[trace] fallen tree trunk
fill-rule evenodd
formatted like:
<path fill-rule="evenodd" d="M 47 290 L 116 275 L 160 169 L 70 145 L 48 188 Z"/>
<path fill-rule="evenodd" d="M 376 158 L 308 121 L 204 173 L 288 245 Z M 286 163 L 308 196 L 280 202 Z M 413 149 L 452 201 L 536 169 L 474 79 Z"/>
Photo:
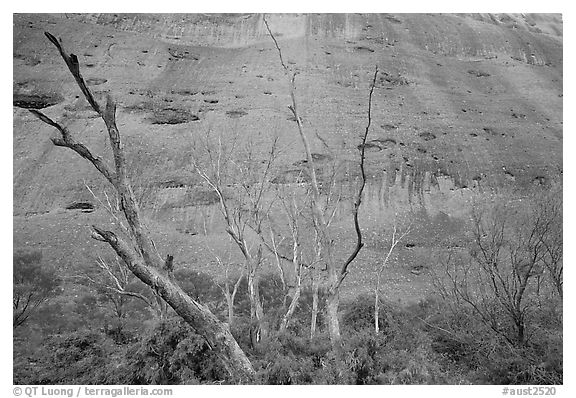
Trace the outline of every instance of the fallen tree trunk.
<path fill-rule="evenodd" d="M 69 130 L 37 110 L 29 110 L 37 117 L 60 132 L 61 137 L 51 139 L 55 145 L 71 149 L 90 162 L 113 186 L 119 199 L 119 210 L 123 215 L 128 225 L 125 231 L 129 241 L 124 240 L 114 232 L 93 226 L 95 239 L 108 243 L 118 256 L 122 258 L 132 273 L 152 289 L 176 311 L 199 335 L 203 336 L 209 346 L 221 360 L 235 382 L 252 382 L 255 372 L 250 362 L 233 337 L 227 324 L 223 323 L 205 306 L 194 300 L 184 292 L 170 276 L 166 269 L 174 257 L 168 255 L 165 263 L 155 249 L 153 243 L 146 231 L 141 220 L 139 208 L 126 172 L 125 156 L 115 118 L 116 104 L 109 95 L 104 109 L 94 98 L 80 73 L 78 60 L 75 55 L 66 53 L 60 40 L 46 31 L 46 36 L 57 48 L 81 90 L 92 107 L 100 116 L 106 125 L 114 157 L 114 171 L 98 156 L 94 156 L 84 144 L 74 141 Z"/>

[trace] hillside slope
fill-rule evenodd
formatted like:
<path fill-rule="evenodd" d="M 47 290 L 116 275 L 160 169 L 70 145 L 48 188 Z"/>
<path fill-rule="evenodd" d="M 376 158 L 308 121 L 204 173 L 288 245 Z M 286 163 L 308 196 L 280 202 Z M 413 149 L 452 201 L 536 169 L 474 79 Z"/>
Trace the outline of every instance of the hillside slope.
<path fill-rule="evenodd" d="M 110 156 L 102 123 L 89 108 L 52 45 L 43 37 L 44 30 L 62 38 L 67 49 L 78 55 L 82 72 L 99 98 L 111 92 L 119 102 L 118 123 L 125 140 L 135 180 L 157 186 L 150 225 L 164 248 L 170 247 L 184 264 L 195 264 L 207 255 L 194 250 L 212 240 L 209 234 L 222 235 L 220 215 L 213 205 L 196 206 L 197 185 L 190 161 L 193 140 L 208 131 L 229 132 L 254 141 L 264 159 L 271 136 L 280 135 L 283 152 L 278 177 L 285 178 L 303 156 L 295 124 L 290 118 L 287 86 L 273 42 L 267 34 L 261 15 L 99 14 L 36 15 L 18 14 L 14 16 L 14 115 L 13 144 L 14 248 L 41 248 L 53 262 L 72 263 L 89 260 L 97 243 L 90 241 L 86 225 L 109 222 L 107 215 L 84 185 L 100 193 L 104 184 L 90 166 L 69 151 L 54 147 L 48 138 L 56 133 L 21 107 L 47 106 L 43 111 L 64 123 L 95 152 Z M 375 94 L 368 163 L 370 179 L 363 216 L 368 225 L 377 225 L 390 207 L 419 207 L 423 212 L 422 228 L 429 232 L 434 220 L 444 220 L 447 230 L 460 223 L 470 198 L 544 183 L 562 173 L 563 59 L 562 18 L 558 15 L 443 15 L 439 14 L 319 15 L 272 15 L 267 17 L 288 64 L 298 68 L 297 93 L 307 131 L 313 136 L 313 151 L 347 163 L 347 174 L 354 175 L 360 134 L 365 126 L 368 87 L 376 63 L 382 71 Z M 369 270 L 380 254 L 376 244 L 364 252 L 357 267 Z M 65 208 L 77 202 L 90 202 L 97 209 L 91 214 Z M 397 278 L 406 283 L 405 270 L 399 268 Z M 192 237 L 183 232 L 191 229 L 205 233 Z M 412 256 L 409 266 L 425 260 Z"/>

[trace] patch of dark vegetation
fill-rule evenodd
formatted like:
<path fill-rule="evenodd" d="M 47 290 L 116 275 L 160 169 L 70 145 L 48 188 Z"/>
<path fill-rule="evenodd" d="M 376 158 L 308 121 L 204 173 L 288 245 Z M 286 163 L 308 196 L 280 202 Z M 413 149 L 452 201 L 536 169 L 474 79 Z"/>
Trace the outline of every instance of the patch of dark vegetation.
<path fill-rule="evenodd" d="M 168 48 L 168 51 L 171 56 L 177 60 L 185 59 L 189 60 L 193 60 L 195 61 L 199 60 L 199 57 L 193 54 L 189 51 L 184 49 L 176 48 L 170 47 L 172 48 Z"/>
<path fill-rule="evenodd" d="M 74 202 L 65 207 L 68 210 L 81 210 L 84 212 L 90 212 L 94 211 L 95 207 L 92 203 L 88 202 Z"/>
<path fill-rule="evenodd" d="M 420 153 L 424 153 L 423 154 L 427 153 L 427 149 L 421 146 L 417 146 L 416 151 Z"/>
<path fill-rule="evenodd" d="M 360 52 L 373 52 L 375 51 L 371 48 L 364 46 L 356 46 L 354 49 L 355 51 Z"/>
<path fill-rule="evenodd" d="M 468 73 L 474 76 L 479 78 L 482 77 L 487 77 L 492 76 L 488 73 L 483 71 L 477 70 L 468 70 Z"/>
<path fill-rule="evenodd" d="M 428 132 L 423 132 L 419 134 L 419 137 L 425 140 L 426 141 L 428 141 L 436 139 L 436 135 L 432 133 Z"/>
<path fill-rule="evenodd" d="M 84 81 L 86 81 L 87 86 L 94 86 L 103 84 L 107 82 L 107 79 L 103 78 L 88 78 Z"/>
<path fill-rule="evenodd" d="M 152 116 L 149 119 L 152 124 L 181 124 L 199 120 L 198 116 L 185 109 L 171 108 L 167 108 L 163 109 L 155 109 Z"/>
<path fill-rule="evenodd" d="M 57 104 L 63 101 L 63 99 L 60 95 L 56 94 L 13 94 L 13 106 L 14 106 L 26 109 L 41 109 L 49 107 Z"/>
<path fill-rule="evenodd" d="M 247 115 L 248 114 L 246 111 L 242 110 L 230 110 L 226 112 L 226 115 L 230 118 L 239 118 Z"/>

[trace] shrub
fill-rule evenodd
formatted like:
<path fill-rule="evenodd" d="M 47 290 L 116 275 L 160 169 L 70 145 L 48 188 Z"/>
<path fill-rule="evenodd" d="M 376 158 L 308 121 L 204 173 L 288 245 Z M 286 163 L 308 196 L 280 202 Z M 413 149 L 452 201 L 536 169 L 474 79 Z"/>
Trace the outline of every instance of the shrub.
<path fill-rule="evenodd" d="M 173 317 L 160 321 L 147 330 L 140 340 L 127 353 L 127 360 L 133 375 L 129 381 L 136 384 L 194 384 L 202 382 L 223 381 L 228 381 L 228 374 L 220 360 L 214 353 L 204 338 L 193 331 L 190 326 L 178 318 Z"/>

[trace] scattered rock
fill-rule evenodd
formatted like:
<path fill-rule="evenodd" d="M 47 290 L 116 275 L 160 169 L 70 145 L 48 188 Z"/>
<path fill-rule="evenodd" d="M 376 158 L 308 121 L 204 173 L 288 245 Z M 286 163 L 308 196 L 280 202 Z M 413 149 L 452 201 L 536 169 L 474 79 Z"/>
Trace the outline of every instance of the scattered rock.
<path fill-rule="evenodd" d="M 184 90 L 173 90 L 172 89 L 171 94 L 174 94 L 182 96 L 190 96 L 195 95 L 199 92 L 186 89 L 182 89 Z"/>
<path fill-rule="evenodd" d="M 374 152 L 381 151 L 382 149 L 380 146 L 371 142 L 369 142 L 367 143 L 358 145 L 357 148 L 360 150 L 364 149 L 366 151 L 370 151 Z"/>
<path fill-rule="evenodd" d="M 428 141 L 436 139 L 436 135 L 432 133 L 428 132 L 423 132 L 419 134 L 420 138 L 425 139 L 423 140 Z"/>
<path fill-rule="evenodd" d="M 35 66 L 41 63 L 40 59 L 34 56 L 29 56 L 21 54 L 14 54 L 13 57 L 14 59 L 18 59 L 23 61 L 25 65 L 34 67 Z"/>
<path fill-rule="evenodd" d="M 87 86 L 94 86 L 103 84 L 107 82 L 107 79 L 101 78 L 89 78 L 85 80 Z"/>
<path fill-rule="evenodd" d="M 396 145 L 397 143 L 396 139 L 390 138 L 384 138 L 386 139 L 378 138 L 380 139 L 375 139 L 370 141 L 371 143 L 375 143 L 383 149 L 387 149 Z"/>
<path fill-rule="evenodd" d="M 398 86 L 409 85 L 410 83 L 408 80 L 399 73 L 397 75 L 393 75 L 386 73 L 388 72 L 382 72 L 379 80 L 380 84 L 388 84 L 394 86 Z"/>
<path fill-rule="evenodd" d="M 186 177 L 174 177 L 160 182 L 159 181 L 156 185 L 160 188 L 166 189 L 169 188 L 185 188 L 192 185 L 193 183 L 191 179 Z"/>
<path fill-rule="evenodd" d="M 387 14 L 384 14 L 384 18 L 389 21 L 396 24 L 402 24 L 402 21 L 395 17 L 395 16 Z"/>
<path fill-rule="evenodd" d="M 177 60 L 186 59 L 191 60 L 195 60 L 195 61 L 199 60 L 199 57 L 191 53 L 187 50 L 175 48 L 168 48 L 168 51 L 172 57 L 173 57 Z"/>
<path fill-rule="evenodd" d="M 19 94 L 17 93 L 13 95 L 13 106 L 14 106 L 26 109 L 41 109 L 49 107 L 57 104 L 63 101 L 63 99 L 60 95 L 56 94 Z"/>
<path fill-rule="evenodd" d="M 468 73 L 475 76 L 476 77 L 480 78 L 481 77 L 487 77 L 491 76 L 489 73 L 477 70 L 468 70 Z"/>
<path fill-rule="evenodd" d="M 358 46 L 354 48 L 355 51 L 362 52 L 374 52 L 374 50 L 368 47 L 364 46 Z"/>
<path fill-rule="evenodd" d="M 239 118 L 247 115 L 248 114 L 246 111 L 242 110 L 231 110 L 226 112 L 226 115 L 231 118 Z"/>
<path fill-rule="evenodd" d="M 383 124 L 385 125 L 381 125 L 381 129 L 382 128 L 387 131 L 394 130 L 398 129 L 398 126 L 391 124 Z"/>
<path fill-rule="evenodd" d="M 333 159 L 331 155 L 319 153 L 311 153 L 312 158 L 314 163 L 321 163 L 325 162 L 330 161 Z M 309 162 L 305 159 L 301 160 L 293 163 L 294 166 L 302 166 L 307 164 Z"/>
<path fill-rule="evenodd" d="M 92 203 L 88 202 L 75 202 L 70 204 L 65 208 L 68 210 L 82 210 L 82 212 L 90 212 L 94 211 L 95 207 Z"/>

